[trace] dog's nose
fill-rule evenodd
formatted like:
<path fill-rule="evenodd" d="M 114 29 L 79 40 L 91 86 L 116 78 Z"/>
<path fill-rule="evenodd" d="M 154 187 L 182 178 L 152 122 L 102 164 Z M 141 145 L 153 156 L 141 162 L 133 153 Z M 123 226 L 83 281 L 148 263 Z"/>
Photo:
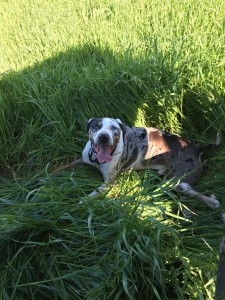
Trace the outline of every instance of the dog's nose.
<path fill-rule="evenodd" d="M 98 137 L 100 142 L 103 143 L 107 143 L 109 140 L 109 135 L 106 133 L 102 133 L 101 135 L 100 133 Z"/>

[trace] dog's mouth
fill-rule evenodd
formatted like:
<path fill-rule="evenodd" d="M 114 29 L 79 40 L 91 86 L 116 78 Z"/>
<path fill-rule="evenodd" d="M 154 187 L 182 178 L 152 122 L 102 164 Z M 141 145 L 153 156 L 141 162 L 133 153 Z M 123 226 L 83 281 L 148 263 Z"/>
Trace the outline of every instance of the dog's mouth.
<path fill-rule="evenodd" d="M 99 145 L 94 145 L 94 149 L 96 153 L 97 158 L 99 162 L 100 163 L 107 162 L 111 162 L 113 158 L 113 156 L 112 156 L 115 150 L 116 146 L 117 145 L 110 145 L 103 144 Z"/>

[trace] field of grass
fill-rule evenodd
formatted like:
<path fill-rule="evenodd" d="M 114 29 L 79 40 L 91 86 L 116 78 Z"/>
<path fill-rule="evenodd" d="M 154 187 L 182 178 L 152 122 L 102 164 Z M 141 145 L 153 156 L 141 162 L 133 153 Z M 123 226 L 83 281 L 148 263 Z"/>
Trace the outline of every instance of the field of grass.
<path fill-rule="evenodd" d="M 219 216 L 225 204 L 225 55 L 225 2 L 221 0 L 155 0 L 51 0 L 2 0 L 0 4 L 0 171 L 0 300 L 41 299 L 196 299 L 214 299 L 219 243 L 224 234 L 224 227 Z M 202 175 L 196 187 L 202 192 L 214 193 L 221 202 L 221 208 L 213 211 L 195 199 L 175 194 L 170 188 L 173 182 L 166 182 L 151 171 L 125 174 L 119 177 L 116 185 L 108 194 L 85 200 L 83 204 L 79 205 L 80 200 L 102 182 L 99 172 L 89 167 L 80 167 L 72 172 L 65 172 L 54 177 L 49 174 L 54 168 L 78 158 L 87 139 L 86 124 L 90 117 L 115 116 L 131 126 L 156 126 L 181 135 L 190 140 L 200 143 L 212 143 L 218 131 L 222 134 L 221 146 L 203 156 L 204 166 Z M 181 212 L 186 206 L 196 214 L 189 220 L 185 219 Z"/>

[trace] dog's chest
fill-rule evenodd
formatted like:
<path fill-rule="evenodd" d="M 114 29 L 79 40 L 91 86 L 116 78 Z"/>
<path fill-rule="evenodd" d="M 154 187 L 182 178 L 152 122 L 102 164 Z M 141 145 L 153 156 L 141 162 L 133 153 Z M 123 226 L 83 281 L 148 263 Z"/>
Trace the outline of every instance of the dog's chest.
<path fill-rule="evenodd" d="M 138 165 L 140 165 L 141 162 L 144 158 L 147 148 L 148 141 L 147 132 L 145 128 L 141 128 L 133 127 L 131 128 L 127 126 L 126 129 L 126 134 L 124 135 L 124 139 L 123 150 L 122 155 L 121 155 L 116 168 L 122 170 L 126 170 L 132 168 L 136 169 Z"/>

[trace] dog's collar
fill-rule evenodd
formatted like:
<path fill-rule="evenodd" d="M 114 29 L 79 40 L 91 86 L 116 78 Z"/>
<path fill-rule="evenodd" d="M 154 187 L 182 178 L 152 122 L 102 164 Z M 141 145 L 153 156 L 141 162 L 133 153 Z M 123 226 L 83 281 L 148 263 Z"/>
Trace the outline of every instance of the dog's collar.
<path fill-rule="evenodd" d="M 98 165 L 100 165 L 100 164 L 97 158 L 97 154 L 92 143 L 91 142 L 91 147 L 88 153 L 88 155 L 90 162 L 94 163 Z"/>

